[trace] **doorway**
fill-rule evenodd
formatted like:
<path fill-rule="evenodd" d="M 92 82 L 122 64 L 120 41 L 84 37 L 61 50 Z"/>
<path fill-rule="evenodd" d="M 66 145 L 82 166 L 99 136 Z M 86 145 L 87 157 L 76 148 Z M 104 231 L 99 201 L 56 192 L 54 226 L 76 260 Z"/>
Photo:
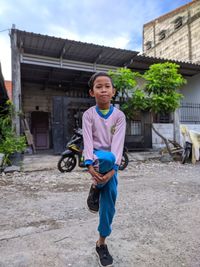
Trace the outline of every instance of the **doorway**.
<path fill-rule="evenodd" d="M 91 106 L 95 104 L 94 99 L 82 98 L 67 97 L 59 96 L 54 96 L 53 99 L 53 114 L 52 131 L 53 143 L 54 153 L 57 154 L 62 153 L 65 148 L 67 142 L 68 142 L 71 137 L 73 133 L 73 129 L 78 127 L 82 127 L 82 116 L 83 112 L 89 108 Z"/>
<path fill-rule="evenodd" d="M 37 111 L 31 113 L 31 129 L 33 136 L 36 149 L 42 150 L 43 149 L 49 149 L 49 114 L 46 112 L 41 112 Z"/>

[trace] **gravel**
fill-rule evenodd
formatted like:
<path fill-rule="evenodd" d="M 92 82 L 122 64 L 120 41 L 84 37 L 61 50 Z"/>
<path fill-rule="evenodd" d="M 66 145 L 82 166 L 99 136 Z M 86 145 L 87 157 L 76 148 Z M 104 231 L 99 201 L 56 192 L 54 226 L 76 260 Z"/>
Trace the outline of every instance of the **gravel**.
<path fill-rule="evenodd" d="M 7 174 L 1 174 L 0 180 L 0 267 L 62 267 L 66 266 L 83 267 L 94 267 L 99 266 L 94 252 L 95 242 L 99 236 L 96 230 L 98 223 L 98 216 L 89 212 L 86 206 L 86 200 L 91 181 L 89 176 L 85 170 L 78 168 L 70 173 L 61 174 L 57 169 L 52 170 Z M 143 162 L 131 162 L 126 170 L 119 172 L 119 194 L 116 208 L 117 212 L 113 224 L 113 232 L 107 241 L 110 252 L 114 258 L 114 267 L 120 267 L 145 266 L 160 267 L 164 266 L 175 267 L 183 266 L 200 267 L 200 164 L 193 165 L 189 164 L 182 165 L 178 162 L 161 163 L 155 160 Z"/>

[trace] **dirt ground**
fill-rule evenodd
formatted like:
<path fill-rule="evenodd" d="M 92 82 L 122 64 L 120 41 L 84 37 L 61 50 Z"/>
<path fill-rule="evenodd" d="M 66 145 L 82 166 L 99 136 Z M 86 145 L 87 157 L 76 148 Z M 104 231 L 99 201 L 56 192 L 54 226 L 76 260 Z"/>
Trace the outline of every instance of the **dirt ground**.
<path fill-rule="evenodd" d="M 94 267 L 99 266 L 94 251 L 95 242 L 98 236 L 96 229 L 98 224 L 98 216 L 89 212 L 86 206 L 86 200 L 90 184 L 90 177 L 84 169 L 78 169 L 70 173 L 62 174 L 55 170 L 8 174 L 1 177 L 0 188 L 0 267 L 62 267 L 66 266 L 81 267 Z M 182 165 L 178 162 L 164 163 L 154 160 L 144 162 L 131 162 L 126 170 L 119 172 L 119 191 L 116 216 L 113 225 L 113 231 L 108 240 L 108 245 L 114 258 L 114 267 L 160 267 L 164 266 L 175 267 L 183 266 L 192 267 L 200 266 L 200 164 L 193 165 L 189 164 Z"/>

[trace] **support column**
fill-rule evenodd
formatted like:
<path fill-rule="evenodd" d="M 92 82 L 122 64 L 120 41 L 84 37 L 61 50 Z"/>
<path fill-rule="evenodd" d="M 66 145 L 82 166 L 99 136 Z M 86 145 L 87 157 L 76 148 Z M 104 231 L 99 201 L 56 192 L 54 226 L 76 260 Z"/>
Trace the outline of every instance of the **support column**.
<path fill-rule="evenodd" d="M 156 57 L 156 49 L 157 45 L 156 40 L 156 22 L 154 19 L 153 28 L 153 43 L 154 53 L 154 57 Z"/>
<path fill-rule="evenodd" d="M 180 124 L 179 113 L 179 109 L 177 109 L 174 113 L 174 124 L 173 122 L 174 126 L 174 140 L 178 143 L 180 144 Z"/>
<path fill-rule="evenodd" d="M 11 58 L 12 74 L 12 78 L 13 98 L 13 102 L 16 114 L 15 112 L 15 114 L 13 118 L 13 126 L 15 130 L 17 135 L 20 135 L 20 119 L 18 115 L 17 115 L 19 112 L 21 108 L 21 78 L 20 59 L 20 54 L 19 49 L 17 46 L 17 36 L 15 28 L 12 28 L 10 36 L 11 40 Z"/>
<path fill-rule="evenodd" d="M 190 10 L 188 10 L 188 19 L 187 23 L 188 31 L 188 54 L 189 62 L 192 62 L 192 46 L 191 31 L 191 24 L 190 26 L 191 22 L 191 19 Z"/>

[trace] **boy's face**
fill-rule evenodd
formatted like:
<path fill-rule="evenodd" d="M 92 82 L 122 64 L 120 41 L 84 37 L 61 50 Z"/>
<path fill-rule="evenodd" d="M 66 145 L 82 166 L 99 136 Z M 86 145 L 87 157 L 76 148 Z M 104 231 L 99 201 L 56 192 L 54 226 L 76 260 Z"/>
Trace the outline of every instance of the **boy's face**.
<path fill-rule="evenodd" d="M 94 82 L 93 88 L 94 89 L 89 91 L 90 95 L 95 98 L 97 105 L 98 105 L 103 108 L 109 108 L 110 102 L 112 98 L 115 94 L 115 90 L 112 85 L 110 78 L 105 76 L 100 76 L 96 78 Z"/>

